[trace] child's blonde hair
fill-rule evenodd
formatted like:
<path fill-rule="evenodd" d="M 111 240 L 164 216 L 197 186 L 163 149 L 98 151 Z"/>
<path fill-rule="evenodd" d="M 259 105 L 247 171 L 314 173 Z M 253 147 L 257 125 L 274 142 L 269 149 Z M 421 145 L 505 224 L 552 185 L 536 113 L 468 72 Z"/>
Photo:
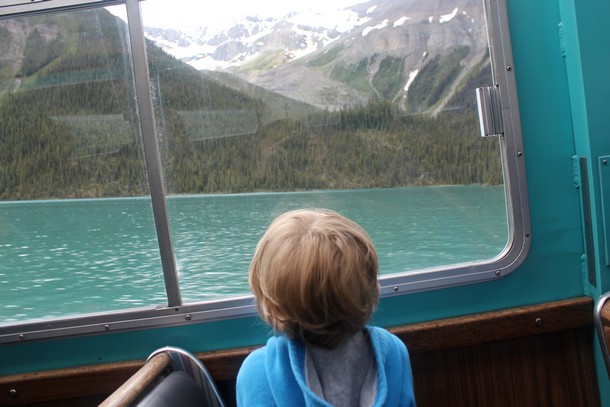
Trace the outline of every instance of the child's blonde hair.
<path fill-rule="evenodd" d="M 377 281 L 378 259 L 376 251 L 368 235 L 362 227 L 335 212 L 327 210 L 308 209 L 288 212 L 278 217 L 270 226 L 258 244 L 250 266 L 250 285 L 255 295 L 259 312 L 262 318 L 276 330 L 294 339 L 300 337 L 308 343 L 332 349 L 344 339 L 362 329 L 375 309 L 379 294 Z"/>

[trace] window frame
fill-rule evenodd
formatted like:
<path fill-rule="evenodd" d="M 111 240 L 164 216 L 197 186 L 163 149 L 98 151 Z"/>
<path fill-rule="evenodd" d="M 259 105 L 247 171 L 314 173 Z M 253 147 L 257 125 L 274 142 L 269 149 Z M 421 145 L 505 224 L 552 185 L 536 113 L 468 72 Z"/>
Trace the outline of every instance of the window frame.
<path fill-rule="evenodd" d="M 530 214 L 526 178 L 524 149 L 522 138 L 515 74 L 506 0 L 484 0 L 485 15 L 487 24 L 493 83 L 489 85 L 498 87 L 499 107 L 504 132 L 499 137 L 507 211 L 507 218 L 509 235 L 507 245 L 498 255 L 488 261 L 467 263 L 459 265 L 447 266 L 423 270 L 409 275 L 380 277 L 381 297 L 497 280 L 513 272 L 523 261 L 529 251 L 531 240 Z"/>
<path fill-rule="evenodd" d="M 157 132 L 153 108 L 144 35 L 139 0 L 48 0 L 44 1 L 14 0 L 1 0 L 0 5 L 0 19 L 49 12 L 124 4 L 127 11 L 130 44 L 132 50 L 136 101 L 144 148 L 146 165 L 168 302 L 167 307 L 126 310 L 5 324 L 0 326 L 0 344 L 52 338 L 166 326 L 252 316 L 257 312 L 251 294 L 197 303 L 186 304 L 182 302 L 167 213 L 161 161 L 157 141 Z M 489 40 L 493 85 L 498 87 L 504 134 L 499 136 L 509 230 L 508 243 L 500 254 L 489 260 L 431 268 L 405 274 L 380 276 L 379 280 L 381 297 L 387 297 L 500 279 L 513 271 L 523 262 L 530 248 L 531 230 L 524 155 L 506 0 L 483 0 Z"/>

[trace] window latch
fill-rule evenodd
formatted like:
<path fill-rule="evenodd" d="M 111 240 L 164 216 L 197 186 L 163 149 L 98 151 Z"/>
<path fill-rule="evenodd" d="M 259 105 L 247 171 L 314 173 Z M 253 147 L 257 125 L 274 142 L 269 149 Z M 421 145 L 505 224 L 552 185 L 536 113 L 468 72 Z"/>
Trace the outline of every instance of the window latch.
<path fill-rule="evenodd" d="M 504 135 L 499 87 L 497 85 L 493 86 L 476 88 L 476 94 L 480 127 L 481 137 L 500 136 Z"/>

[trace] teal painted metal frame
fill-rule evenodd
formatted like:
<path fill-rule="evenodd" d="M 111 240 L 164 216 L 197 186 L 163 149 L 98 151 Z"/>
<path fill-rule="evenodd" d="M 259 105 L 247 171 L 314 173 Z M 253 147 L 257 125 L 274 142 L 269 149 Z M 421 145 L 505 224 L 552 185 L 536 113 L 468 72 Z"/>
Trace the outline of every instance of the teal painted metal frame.
<path fill-rule="evenodd" d="M 595 256 L 586 260 L 594 266 L 596 277 L 596 287 L 583 281 L 583 291 L 599 302 L 610 289 L 610 275 L 606 255 L 608 245 L 605 234 L 606 225 L 605 214 L 608 203 L 606 198 L 608 183 L 604 182 L 606 170 L 594 168 L 610 154 L 610 122 L 607 117 L 610 107 L 610 78 L 607 74 L 607 68 L 610 63 L 610 54 L 607 50 L 607 42 L 610 37 L 610 30 L 604 18 L 610 13 L 610 3 L 602 1 L 557 0 L 559 7 L 561 42 L 569 91 L 570 111 L 572 122 L 575 155 L 587 158 L 589 178 L 593 244 Z M 602 405 L 610 405 L 610 383 L 603 357 L 604 351 L 596 340 L 597 374 Z"/>

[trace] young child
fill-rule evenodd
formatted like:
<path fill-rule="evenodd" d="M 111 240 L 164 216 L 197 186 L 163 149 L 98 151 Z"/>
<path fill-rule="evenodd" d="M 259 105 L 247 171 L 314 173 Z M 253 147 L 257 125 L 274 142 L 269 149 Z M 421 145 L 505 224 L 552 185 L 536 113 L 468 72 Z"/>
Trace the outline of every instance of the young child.
<path fill-rule="evenodd" d="M 384 329 L 366 326 L 376 306 L 379 293 L 377 280 L 378 266 L 377 253 L 367 233 L 358 225 L 335 212 L 324 210 L 295 210 L 279 216 L 271 225 L 258 244 L 250 268 L 250 285 L 254 293 L 260 316 L 280 335 L 268 339 L 267 345 L 250 354 L 243 363 L 237 378 L 237 405 L 242 406 L 415 406 L 410 362 L 406 347 L 399 339 Z"/>

